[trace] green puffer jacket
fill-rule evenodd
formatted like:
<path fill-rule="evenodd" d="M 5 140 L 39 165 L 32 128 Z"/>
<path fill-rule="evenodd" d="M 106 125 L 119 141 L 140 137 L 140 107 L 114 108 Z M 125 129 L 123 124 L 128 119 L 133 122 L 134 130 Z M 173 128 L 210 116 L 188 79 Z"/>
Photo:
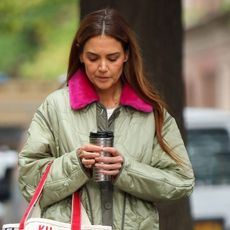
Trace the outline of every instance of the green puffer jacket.
<path fill-rule="evenodd" d="M 40 200 L 40 205 L 43 217 L 64 222 L 70 222 L 71 214 L 71 194 L 78 189 L 83 204 L 87 212 L 92 224 L 101 224 L 101 213 L 100 192 L 98 186 L 84 169 L 76 154 L 76 150 L 81 146 L 89 142 L 89 132 L 97 130 L 95 97 L 91 102 L 93 95 L 87 95 L 85 100 L 74 94 L 75 83 L 80 79 L 84 79 L 85 83 L 81 85 L 78 91 L 90 93 L 89 84 L 81 73 L 80 76 L 73 78 L 74 84 L 50 94 L 39 108 L 35 114 L 28 132 L 28 140 L 19 155 L 19 183 L 22 193 L 26 199 L 30 200 L 40 179 L 41 175 L 49 162 L 54 161 Z M 192 168 L 184 168 L 175 163 L 160 147 L 155 137 L 155 128 L 153 112 L 145 112 L 148 108 L 137 98 L 133 101 L 133 96 L 139 97 L 129 88 L 127 95 L 123 94 L 119 116 L 117 116 L 114 125 L 114 145 L 124 157 L 124 161 L 122 169 L 114 182 L 113 209 L 114 218 L 113 230 L 123 229 L 158 230 L 159 226 L 158 213 L 154 203 L 163 200 L 172 200 L 187 196 L 191 193 L 194 185 L 194 177 Z M 163 135 L 167 142 L 185 163 L 190 164 L 186 150 L 174 118 L 172 118 L 166 111 L 163 129 Z M 82 99 L 80 104 L 73 103 L 77 96 Z"/>

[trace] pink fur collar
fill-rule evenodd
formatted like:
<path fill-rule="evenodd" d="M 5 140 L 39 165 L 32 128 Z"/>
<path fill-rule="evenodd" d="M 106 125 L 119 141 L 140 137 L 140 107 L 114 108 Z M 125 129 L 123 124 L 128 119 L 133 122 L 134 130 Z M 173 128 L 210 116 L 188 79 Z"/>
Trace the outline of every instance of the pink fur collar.
<path fill-rule="evenodd" d="M 69 88 L 70 104 L 72 109 L 76 110 L 81 109 L 90 104 L 99 100 L 99 98 L 93 86 L 89 80 L 88 79 L 86 75 L 83 70 L 78 70 L 69 81 Z M 149 104 L 143 101 L 136 93 L 131 87 L 130 85 L 126 83 L 123 87 L 121 96 L 120 100 L 120 104 L 124 106 L 129 106 L 134 108 L 137 110 L 144 112 L 151 112 L 153 111 L 153 107 Z"/>

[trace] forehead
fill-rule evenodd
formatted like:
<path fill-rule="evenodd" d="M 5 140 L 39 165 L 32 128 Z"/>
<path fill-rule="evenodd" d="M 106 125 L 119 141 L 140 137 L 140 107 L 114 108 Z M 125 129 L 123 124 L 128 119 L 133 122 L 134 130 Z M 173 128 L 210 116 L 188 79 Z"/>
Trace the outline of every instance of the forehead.
<path fill-rule="evenodd" d="M 110 36 L 104 35 L 99 35 L 101 36 L 96 36 L 91 38 L 85 43 L 84 47 L 83 52 L 102 53 L 111 53 L 120 52 L 124 52 L 121 42 L 114 38 Z"/>

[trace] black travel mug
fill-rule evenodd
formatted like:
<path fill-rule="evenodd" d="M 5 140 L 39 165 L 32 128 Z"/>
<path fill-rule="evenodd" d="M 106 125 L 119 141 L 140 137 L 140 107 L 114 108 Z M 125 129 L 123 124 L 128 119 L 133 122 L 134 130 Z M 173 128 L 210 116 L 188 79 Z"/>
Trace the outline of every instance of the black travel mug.
<path fill-rule="evenodd" d="M 89 137 L 91 145 L 92 144 L 97 145 L 103 147 L 112 147 L 113 145 L 113 136 L 114 138 L 113 132 L 109 131 L 101 131 L 97 132 L 90 132 L 90 137 Z M 96 182 L 100 182 L 109 181 L 111 180 L 111 176 L 109 175 L 105 175 L 100 173 L 98 169 L 95 167 L 93 167 L 93 177 Z M 111 154 L 107 152 L 103 151 L 101 151 L 100 154 L 102 156 L 111 156 Z"/>

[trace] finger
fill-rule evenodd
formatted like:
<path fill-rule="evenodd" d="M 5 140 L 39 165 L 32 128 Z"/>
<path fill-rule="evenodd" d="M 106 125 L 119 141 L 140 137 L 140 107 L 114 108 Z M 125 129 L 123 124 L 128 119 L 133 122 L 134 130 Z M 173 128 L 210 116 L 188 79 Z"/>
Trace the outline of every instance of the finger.
<path fill-rule="evenodd" d="M 95 164 L 95 160 L 94 159 L 90 159 L 82 158 L 82 160 L 81 160 L 84 165 L 91 165 Z"/>
<path fill-rule="evenodd" d="M 119 174 L 120 172 L 120 170 L 111 170 L 109 171 L 103 170 L 98 171 L 102 174 L 107 175 L 115 176 Z"/>
<path fill-rule="evenodd" d="M 112 147 L 103 147 L 102 151 L 107 152 L 108 152 L 112 155 L 114 156 L 118 156 L 121 155 L 116 148 Z"/>
<path fill-rule="evenodd" d="M 91 144 L 87 144 L 83 146 L 82 145 L 81 149 L 87 152 L 101 152 L 103 148 L 102 146 L 99 146 Z"/>
<path fill-rule="evenodd" d="M 123 163 L 123 158 L 122 156 L 118 156 L 112 157 L 114 156 L 110 157 L 106 157 L 100 156 L 101 157 L 97 157 L 95 158 L 96 162 L 100 163 L 111 164 L 119 163 Z"/>
<path fill-rule="evenodd" d="M 82 162 L 83 165 L 87 168 L 93 168 L 91 167 L 95 164 L 95 160 L 94 159 L 90 159 L 82 158 L 81 162 Z"/>
<path fill-rule="evenodd" d="M 78 152 L 78 155 L 81 159 L 84 158 L 88 159 L 93 158 L 93 159 L 100 156 L 100 154 L 96 152 L 88 152 L 84 150 L 80 149 Z"/>
<path fill-rule="evenodd" d="M 107 164 L 97 163 L 96 162 L 95 167 L 101 170 L 109 170 L 107 171 L 112 170 L 117 170 L 121 169 L 122 165 L 121 163 L 111 164 Z"/>
<path fill-rule="evenodd" d="M 92 168 L 92 165 L 84 165 L 86 169 L 87 168 L 89 169 Z"/>

